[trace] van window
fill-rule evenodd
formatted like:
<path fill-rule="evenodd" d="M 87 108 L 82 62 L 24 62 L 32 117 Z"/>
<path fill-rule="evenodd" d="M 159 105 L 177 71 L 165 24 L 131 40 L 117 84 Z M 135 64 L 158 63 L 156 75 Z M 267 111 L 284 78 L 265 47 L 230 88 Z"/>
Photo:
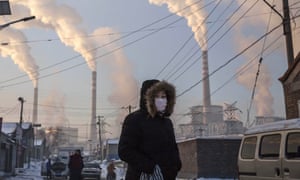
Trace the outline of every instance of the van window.
<path fill-rule="evenodd" d="M 300 133 L 289 133 L 287 137 L 286 150 L 286 158 L 289 159 L 299 159 L 300 157 Z"/>
<path fill-rule="evenodd" d="M 257 139 L 256 137 L 247 137 L 249 138 L 245 138 L 243 142 L 241 153 L 241 157 L 244 159 L 254 159 L 255 155 L 255 151 L 256 147 Z"/>
<path fill-rule="evenodd" d="M 281 135 L 279 134 L 273 134 L 275 135 L 270 135 L 262 136 L 259 153 L 259 157 L 265 159 L 276 159 L 279 157 L 280 147 Z"/>

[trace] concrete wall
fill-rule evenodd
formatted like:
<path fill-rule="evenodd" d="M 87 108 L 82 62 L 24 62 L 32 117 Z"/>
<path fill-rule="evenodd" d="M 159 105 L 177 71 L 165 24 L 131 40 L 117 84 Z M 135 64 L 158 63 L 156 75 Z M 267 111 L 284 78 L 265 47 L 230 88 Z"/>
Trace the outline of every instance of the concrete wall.
<path fill-rule="evenodd" d="M 197 141 L 195 140 L 192 140 L 188 141 L 180 142 L 178 145 L 181 159 L 182 163 L 182 168 L 178 175 L 179 177 L 190 178 L 188 179 L 196 178 L 198 173 L 198 169 L 197 164 L 198 164 L 197 159 L 198 159 L 197 154 Z"/>
<path fill-rule="evenodd" d="M 237 178 L 237 160 L 240 142 L 241 142 L 241 137 L 233 138 L 219 138 L 199 138 L 191 140 L 183 141 L 178 143 L 180 153 L 183 165 L 178 177 L 190 179 L 202 177 L 209 178 Z"/>

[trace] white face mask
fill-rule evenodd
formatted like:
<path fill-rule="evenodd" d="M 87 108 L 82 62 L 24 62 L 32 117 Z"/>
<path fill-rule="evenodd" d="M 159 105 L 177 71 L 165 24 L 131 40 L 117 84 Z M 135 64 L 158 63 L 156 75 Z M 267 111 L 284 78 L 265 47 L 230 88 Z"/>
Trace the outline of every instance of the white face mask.
<path fill-rule="evenodd" d="M 165 109 L 167 105 L 167 99 L 165 98 L 155 98 L 155 104 L 157 111 L 161 112 L 165 111 Z"/>

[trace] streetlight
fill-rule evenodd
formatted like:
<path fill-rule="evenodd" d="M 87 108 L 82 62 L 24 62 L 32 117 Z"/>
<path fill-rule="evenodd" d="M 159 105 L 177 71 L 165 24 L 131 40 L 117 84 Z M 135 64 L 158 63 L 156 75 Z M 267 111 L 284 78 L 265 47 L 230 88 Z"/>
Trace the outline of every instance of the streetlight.
<path fill-rule="evenodd" d="M 11 15 L 11 11 L 9 2 L 10 1 L 6 0 L 7 1 L 3 0 L 1 1 L 0 2 L 0 15 Z"/>
<path fill-rule="evenodd" d="M 10 5 L 8 0 L 1 0 L 0 3 L 0 15 L 11 15 Z M 9 26 L 9 25 L 24 21 L 24 22 L 27 21 L 35 19 L 35 16 L 28 16 L 30 17 L 25 17 L 17 20 L 6 23 L 7 24 L 0 25 L 0 30 L 2 30 L 4 28 Z"/>
<path fill-rule="evenodd" d="M 9 25 L 24 21 L 24 22 L 27 21 L 35 19 L 35 16 L 28 16 L 30 17 L 25 17 L 17 20 L 6 23 L 2 25 L 0 25 L 0 30 L 1 30 L 9 26 Z"/>

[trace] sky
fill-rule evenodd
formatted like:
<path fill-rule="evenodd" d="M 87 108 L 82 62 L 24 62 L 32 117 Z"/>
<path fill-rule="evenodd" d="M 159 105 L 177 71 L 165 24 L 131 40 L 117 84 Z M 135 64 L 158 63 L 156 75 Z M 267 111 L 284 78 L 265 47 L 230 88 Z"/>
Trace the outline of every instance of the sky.
<path fill-rule="evenodd" d="M 211 99 L 213 105 L 235 104 L 241 111 L 240 120 L 246 123 L 248 111 L 251 120 L 258 116 L 272 116 L 285 117 L 285 110 L 282 86 L 279 79 L 288 68 L 281 17 L 262 1 L 232 0 L 143 0 L 119 1 L 121 2 L 90 0 L 45 0 L 41 1 L 29 0 L 9 0 L 12 14 L 0 17 L 1 25 L 24 17 L 35 16 L 34 20 L 14 24 L 1 30 L 0 47 L 0 115 L 4 122 L 19 122 L 21 105 L 17 97 L 23 97 L 25 101 L 23 105 L 23 120 L 31 123 L 33 110 L 33 88 L 38 87 L 38 121 L 43 127 L 58 126 L 68 126 L 80 129 L 80 139 L 84 141 L 88 139 L 88 133 L 91 120 L 91 76 L 93 71 L 97 71 L 97 116 L 103 116 L 106 137 L 118 137 L 123 119 L 128 113 L 128 105 L 132 106 L 134 111 L 138 108 L 139 88 L 144 80 L 154 78 L 168 81 L 175 85 L 177 93 L 176 108 L 172 117 L 175 126 L 190 121 L 189 113 L 190 107 L 202 104 L 202 51 L 207 50 L 209 66 Z M 294 52 L 295 57 L 299 52 L 300 46 L 299 36 L 300 32 L 300 3 L 296 0 L 289 0 Z M 283 14 L 281 0 L 269 0 L 279 14 Z M 263 59 L 260 65 L 259 58 Z M 258 73 L 256 85 L 255 80 Z M 254 86 L 255 90 L 252 98 Z"/>

